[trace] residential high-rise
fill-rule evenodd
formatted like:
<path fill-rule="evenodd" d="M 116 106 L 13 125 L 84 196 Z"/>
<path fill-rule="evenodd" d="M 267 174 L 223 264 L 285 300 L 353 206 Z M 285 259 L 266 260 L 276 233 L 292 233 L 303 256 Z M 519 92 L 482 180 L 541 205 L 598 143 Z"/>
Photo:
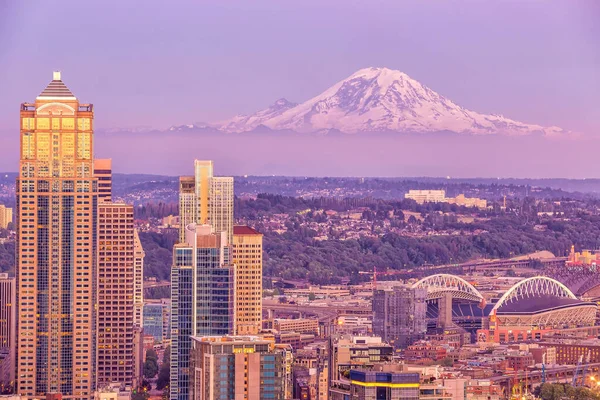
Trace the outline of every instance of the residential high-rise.
<path fill-rule="evenodd" d="M 378 336 L 382 336 L 383 340 L 391 343 L 397 348 L 403 348 L 424 337 L 427 328 L 426 317 L 427 306 L 425 301 L 427 293 L 426 289 L 409 287 L 410 286 L 397 286 L 390 289 L 375 290 L 373 294 L 373 301 L 372 305 L 373 313 L 373 333 Z"/>
<path fill-rule="evenodd" d="M 144 260 L 145 254 L 139 237 L 139 233 L 136 228 L 134 231 L 134 299 L 133 297 L 134 305 L 134 324 L 138 327 L 143 327 L 144 290 L 143 286 L 144 272 Z"/>
<path fill-rule="evenodd" d="M 257 337 L 231 336 L 194 337 L 191 358 L 191 370 L 196 371 L 191 377 L 189 400 L 196 400 L 212 399 L 217 400 L 244 399 L 249 400 L 276 399 L 285 400 L 286 358 L 286 353 L 275 347 L 274 343 Z"/>
<path fill-rule="evenodd" d="M 172 400 L 189 400 L 190 354 L 192 346 L 191 336 L 231 335 L 235 330 L 235 306 L 234 302 L 235 272 L 231 259 L 231 249 L 226 232 L 214 233 L 209 225 L 190 224 L 186 228 L 185 242 L 174 245 L 173 253 L 173 266 L 171 274 L 171 372 L 170 391 Z"/>
<path fill-rule="evenodd" d="M 254 229 L 247 226 L 235 226 L 233 229 L 233 261 L 235 265 L 236 273 L 236 291 L 235 295 L 236 303 L 236 330 L 238 335 L 248 334 L 253 335 L 257 334 L 262 328 L 262 268 L 263 252 L 262 247 L 263 235 Z"/>
<path fill-rule="evenodd" d="M 11 367 L 7 368 L 8 374 L 0 373 L 0 383 L 6 383 L 14 381 L 15 376 L 14 372 L 16 343 L 16 282 L 15 278 L 9 277 L 7 273 L 0 273 L 0 352 L 4 353 L 8 353 L 8 359 L 4 361 L 10 363 Z M 0 372 L 4 369 L 0 368 Z"/>
<path fill-rule="evenodd" d="M 0 229 L 7 229 L 9 224 L 13 222 L 13 209 L 5 206 L 6 205 L 0 204 Z"/>
<path fill-rule="evenodd" d="M 213 161 L 194 160 L 194 176 L 186 176 L 180 177 L 180 196 L 179 200 L 180 216 L 180 242 L 185 242 L 185 227 L 191 223 L 211 225 L 214 232 L 227 232 L 228 243 L 233 243 L 233 206 L 234 200 L 233 177 L 214 177 L 213 172 Z"/>
<path fill-rule="evenodd" d="M 112 159 L 94 159 L 94 175 L 98 181 L 98 198 L 99 202 L 110 202 L 112 199 Z"/>
<path fill-rule="evenodd" d="M 98 323 L 97 340 L 97 387 L 101 388 L 113 382 L 131 385 L 134 375 L 134 280 L 135 256 L 134 252 L 135 230 L 133 224 L 133 206 L 129 205 L 104 202 L 99 204 L 98 211 L 99 222 L 98 227 L 98 280 L 97 287 L 98 291 L 97 318 Z"/>
<path fill-rule="evenodd" d="M 96 360 L 96 322 L 95 318 L 97 249 L 97 180 L 93 175 L 93 105 L 81 104 L 62 81 L 60 73 L 55 71 L 52 80 L 33 103 L 22 103 L 20 114 L 20 164 L 16 187 L 17 241 L 16 256 L 18 312 L 17 393 L 26 399 L 37 398 L 54 393 L 61 393 L 63 399 L 90 399 L 93 395 Z"/>

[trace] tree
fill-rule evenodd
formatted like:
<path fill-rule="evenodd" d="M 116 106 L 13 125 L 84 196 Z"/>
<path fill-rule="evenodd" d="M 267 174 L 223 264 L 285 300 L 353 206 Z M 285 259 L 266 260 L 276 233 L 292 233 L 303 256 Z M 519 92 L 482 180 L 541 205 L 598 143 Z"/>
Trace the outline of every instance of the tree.
<path fill-rule="evenodd" d="M 316 295 L 315 294 L 311 292 L 310 294 L 309 292 L 308 299 L 310 301 L 314 301 L 316 299 Z"/>
<path fill-rule="evenodd" d="M 146 379 L 151 379 L 155 377 L 159 371 L 157 359 L 158 357 L 156 351 L 152 349 L 149 349 L 146 354 L 146 359 L 143 366 L 143 374 Z"/>
<path fill-rule="evenodd" d="M 170 353 L 170 345 L 165 350 L 162 364 L 161 364 L 156 383 L 156 390 L 160 390 L 164 389 L 168 387 L 170 383 L 170 359 L 169 355 Z"/>
<path fill-rule="evenodd" d="M 446 357 L 441 361 L 441 365 L 445 367 L 452 367 L 454 363 L 452 357 Z"/>

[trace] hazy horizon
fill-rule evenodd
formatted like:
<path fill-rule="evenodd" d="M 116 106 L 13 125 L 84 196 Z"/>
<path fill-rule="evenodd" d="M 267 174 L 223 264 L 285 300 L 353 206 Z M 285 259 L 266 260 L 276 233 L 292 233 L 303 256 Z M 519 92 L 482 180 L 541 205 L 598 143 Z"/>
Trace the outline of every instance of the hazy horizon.
<path fill-rule="evenodd" d="M 81 101 L 94 103 L 96 131 L 143 126 L 161 129 L 174 125 L 216 121 L 260 110 L 282 97 L 295 102 L 305 101 L 363 67 L 378 66 L 400 70 L 462 106 L 481 113 L 500 114 L 525 123 L 554 126 L 582 134 L 575 138 L 524 138 L 441 135 L 354 136 L 338 137 L 243 136 L 127 135 L 96 134 L 96 156 L 115 159 L 115 171 L 186 174 L 195 158 L 215 159 L 218 174 L 378 176 L 598 177 L 594 150 L 600 143 L 600 24 L 600 3 L 592 0 L 541 2 L 509 1 L 498 3 L 464 0 L 440 3 L 379 1 L 284 2 L 273 0 L 214 2 L 181 1 L 176 7 L 158 0 L 145 1 L 143 8 L 117 1 L 93 2 L 66 0 L 58 5 L 43 1 L 0 3 L 0 71 L 3 87 L 0 103 L 0 170 L 18 169 L 18 109 L 20 102 L 33 101 L 51 79 L 52 70 L 62 70 L 63 80 Z"/>

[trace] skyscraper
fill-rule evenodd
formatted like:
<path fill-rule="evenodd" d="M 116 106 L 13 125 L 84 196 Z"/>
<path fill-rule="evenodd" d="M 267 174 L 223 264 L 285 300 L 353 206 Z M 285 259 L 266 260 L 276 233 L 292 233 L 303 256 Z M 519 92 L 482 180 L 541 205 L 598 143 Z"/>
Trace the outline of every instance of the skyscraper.
<path fill-rule="evenodd" d="M 235 331 L 235 311 L 234 307 L 235 273 L 231 258 L 231 247 L 228 241 L 226 232 L 214 233 L 209 225 L 189 224 L 185 230 L 185 243 L 175 244 L 173 251 L 173 266 L 171 274 L 171 372 L 170 391 L 172 400 L 189 400 L 190 364 L 190 353 L 192 346 L 192 336 L 228 335 Z"/>
<path fill-rule="evenodd" d="M 373 294 L 373 300 L 372 304 L 373 314 L 373 333 L 381 337 L 386 341 L 391 343 L 397 348 L 404 348 L 425 335 L 427 327 L 426 318 L 427 305 L 425 300 L 427 293 L 426 289 L 409 287 L 410 286 L 396 286 L 390 289 L 375 290 Z"/>
<path fill-rule="evenodd" d="M 214 177 L 213 172 L 213 161 L 194 160 L 194 177 L 186 176 L 180 177 L 180 196 L 179 200 L 180 208 L 180 242 L 185 242 L 185 227 L 191 223 L 211 225 L 214 232 L 227 232 L 228 244 L 233 242 L 233 206 L 234 200 L 233 177 Z"/>
<path fill-rule="evenodd" d="M 236 310 L 236 334 L 241 335 L 249 334 L 253 335 L 257 334 L 262 328 L 262 267 L 263 253 L 262 249 L 263 235 L 259 232 L 252 228 L 247 226 L 235 226 L 233 229 L 233 261 L 235 265 L 236 273 L 236 290 L 235 294 Z"/>
<path fill-rule="evenodd" d="M 112 159 L 94 159 L 94 175 L 98 181 L 98 198 L 99 202 L 110 202 L 112 199 Z"/>
<path fill-rule="evenodd" d="M 8 376 L 1 376 L 5 374 L 0 374 L 0 382 L 3 383 L 14 381 L 16 340 L 16 283 L 15 278 L 9 277 L 7 273 L 0 273 L 0 352 L 8 354 L 8 359 L 3 362 L 10 362 L 11 366 L 8 370 Z"/>
<path fill-rule="evenodd" d="M 197 400 L 210 399 L 219 400 L 242 399 L 252 400 L 273 399 L 285 400 L 286 376 L 286 352 L 275 347 L 274 343 L 257 337 L 247 336 L 214 336 L 210 337 L 194 337 L 191 358 L 191 369 L 198 372 L 191 375 L 190 391 L 189 400 Z"/>
<path fill-rule="evenodd" d="M 142 246 L 137 229 L 135 229 L 134 232 L 134 306 L 134 325 L 138 327 L 143 327 L 143 319 L 144 297 L 143 287 L 144 267 L 144 261 L 145 253 Z"/>
<path fill-rule="evenodd" d="M 62 81 L 60 73 L 55 71 L 52 80 L 33 103 L 22 103 L 20 114 L 20 164 L 16 187 L 17 195 L 17 268 L 18 325 L 17 392 L 26 398 L 32 398 L 60 392 L 65 399 L 90 399 L 94 390 L 96 321 L 95 317 L 97 228 L 97 180 L 93 175 L 93 105 L 81 104 Z"/>
<path fill-rule="evenodd" d="M 97 318 L 98 323 L 97 340 L 98 355 L 97 360 L 97 388 L 103 388 L 114 382 L 131 385 L 134 377 L 134 271 L 135 265 L 134 242 L 135 238 L 133 222 L 133 206 L 129 205 L 104 202 L 99 204 L 98 211 L 99 220 L 98 227 L 98 280 L 97 287 L 98 291 Z"/>

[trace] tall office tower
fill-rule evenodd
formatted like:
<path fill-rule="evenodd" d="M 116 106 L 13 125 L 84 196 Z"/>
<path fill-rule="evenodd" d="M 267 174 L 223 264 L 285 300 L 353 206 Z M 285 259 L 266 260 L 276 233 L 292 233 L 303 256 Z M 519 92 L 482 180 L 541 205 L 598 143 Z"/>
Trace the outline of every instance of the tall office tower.
<path fill-rule="evenodd" d="M 134 326 L 143 327 L 143 319 L 144 297 L 143 287 L 144 265 L 144 261 L 145 253 L 142 246 L 137 229 L 134 232 L 134 309 Z"/>
<path fill-rule="evenodd" d="M 15 371 L 16 329 L 16 279 L 9 277 L 7 273 L 0 273 L 0 352 L 7 354 L 8 358 L 2 361 L 7 362 L 11 365 L 7 368 L 0 368 L 0 383 L 7 383 L 15 380 Z M 7 373 L 1 373 L 5 370 Z"/>
<path fill-rule="evenodd" d="M 233 261 L 236 271 L 236 290 L 235 294 L 236 308 L 236 334 L 240 335 L 245 334 L 256 335 L 262 328 L 262 267 L 263 253 L 262 249 L 263 235 L 254 229 L 247 226 L 235 226 L 233 229 Z"/>
<path fill-rule="evenodd" d="M 94 159 L 94 175 L 98 181 L 98 202 L 110 202 L 112 199 L 112 159 Z"/>
<path fill-rule="evenodd" d="M 64 399 L 90 399 L 94 390 L 96 327 L 95 312 L 97 249 L 97 181 L 93 174 L 93 105 L 81 104 L 62 81 L 59 72 L 55 72 L 53 79 L 33 103 L 22 103 L 20 114 L 20 164 L 16 187 L 17 203 L 17 246 L 16 253 L 18 321 L 17 390 L 25 399 L 38 398 L 49 394 L 60 393 Z"/>
<path fill-rule="evenodd" d="M 389 342 L 397 348 L 403 348 L 411 344 L 425 335 L 427 327 L 426 318 L 427 305 L 425 300 L 427 293 L 426 289 L 414 288 L 407 286 L 396 286 L 391 289 L 375 290 L 373 294 L 373 300 L 372 304 L 373 314 L 373 333 L 378 336 L 382 336 L 383 340 Z"/>
<path fill-rule="evenodd" d="M 171 370 L 170 391 L 172 400 L 189 400 L 190 362 L 191 336 L 201 336 L 227 335 L 235 332 L 235 309 L 234 296 L 235 284 L 234 267 L 231 260 L 231 247 L 228 241 L 226 232 L 214 233 L 209 225 L 190 224 L 185 228 L 186 238 L 185 243 L 175 244 L 173 251 L 173 266 L 171 274 Z"/>
<path fill-rule="evenodd" d="M 98 351 L 97 362 L 97 388 L 103 388 L 110 383 L 115 382 L 131 385 L 133 379 L 134 371 L 134 301 L 134 248 L 135 234 L 133 212 L 133 206 L 129 205 L 105 202 L 98 205 L 98 281 L 97 285 L 98 293 L 97 319 L 98 323 L 97 346 Z"/>
<path fill-rule="evenodd" d="M 13 219 L 13 209 L 9 208 L 2 204 L 0 204 L 0 229 L 7 229 L 9 224 L 12 223 Z"/>
<path fill-rule="evenodd" d="M 185 227 L 191 223 L 211 225 L 214 232 L 227 232 L 228 244 L 233 242 L 233 206 L 234 200 L 233 177 L 214 177 L 213 172 L 213 165 L 212 161 L 195 160 L 194 167 L 194 176 L 186 176 L 180 177 L 180 197 L 179 201 L 180 215 L 180 242 L 185 242 Z"/>
<path fill-rule="evenodd" d="M 275 347 L 274 343 L 257 337 L 249 336 L 226 336 L 216 337 L 194 337 L 191 358 L 191 371 L 198 371 L 191 376 L 189 400 L 201 400 L 208 399 L 221 400 L 240 399 L 251 400 L 274 399 L 285 399 L 285 382 L 286 354 Z"/>

